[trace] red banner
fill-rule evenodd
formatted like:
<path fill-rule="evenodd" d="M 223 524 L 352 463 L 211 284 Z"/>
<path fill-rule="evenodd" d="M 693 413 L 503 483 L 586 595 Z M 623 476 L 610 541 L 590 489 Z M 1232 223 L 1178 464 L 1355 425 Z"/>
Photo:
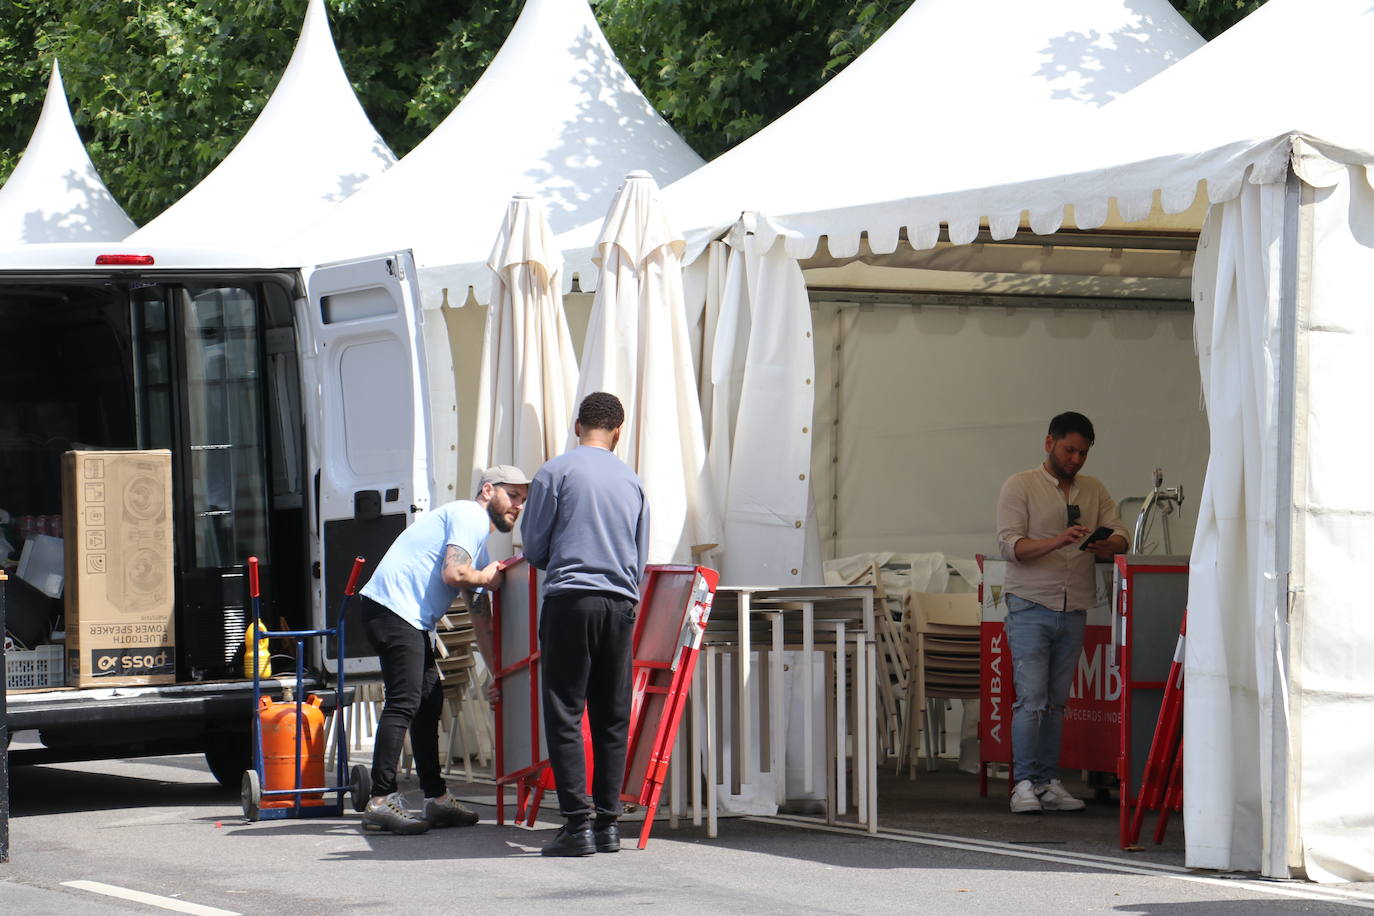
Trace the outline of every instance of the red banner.
<path fill-rule="evenodd" d="M 1120 742 L 1122 682 L 1119 669 L 1110 663 L 1111 626 L 1110 621 L 1111 567 L 1104 564 L 1097 569 L 1099 606 L 1088 611 L 1083 650 L 1079 658 L 1066 710 L 1061 757 L 1061 767 L 1116 773 Z M 982 763 L 1012 763 L 1011 720 L 1015 695 L 1011 656 L 1004 631 L 1006 608 L 1003 584 L 1006 563 L 1000 560 L 982 559 L 983 576 L 980 668 L 981 676 L 979 735 Z"/>
<path fill-rule="evenodd" d="M 1090 625 L 1085 628 L 1084 648 L 1079 660 L 1065 715 L 1061 767 L 1116 773 L 1119 742 L 1121 682 L 1119 672 L 1108 664 L 1111 626 Z M 1010 653 L 1007 646 L 1003 622 L 985 622 L 981 626 L 980 758 L 984 762 L 1010 763 L 1012 759 L 1011 730 L 1012 707 L 1015 696 Z"/>

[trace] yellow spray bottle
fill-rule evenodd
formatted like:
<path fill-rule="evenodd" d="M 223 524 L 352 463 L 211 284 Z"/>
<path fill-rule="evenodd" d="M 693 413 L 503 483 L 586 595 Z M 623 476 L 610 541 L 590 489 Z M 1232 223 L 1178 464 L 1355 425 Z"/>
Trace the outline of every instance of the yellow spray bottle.
<path fill-rule="evenodd" d="M 244 676 L 251 678 L 253 674 L 254 652 L 254 640 L 256 635 L 258 657 L 258 676 L 263 679 L 271 676 L 271 667 L 269 639 L 259 634 L 267 632 L 265 628 L 259 623 L 251 623 L 246 631 L 245 636 L 243 667 Z"/>

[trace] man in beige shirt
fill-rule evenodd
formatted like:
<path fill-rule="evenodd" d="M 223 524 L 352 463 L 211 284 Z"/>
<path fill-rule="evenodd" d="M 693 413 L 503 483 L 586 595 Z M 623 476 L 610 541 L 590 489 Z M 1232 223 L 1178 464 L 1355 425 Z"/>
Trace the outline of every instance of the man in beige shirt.
<path fill-rule="evenodd" d="M 1067 411 L 1052 418 L 1044 444 L 1046 460 L 1038 467 L 1011 476 L 1002 487 L 997 506 L 998 542 L 1002 557 L 1008 562 L 1004 591 L 1008 611 L 1005 628 L 1012 659 L 1016 698 L 1013 708 L 1012 731 L 1014 786 L 1010 806 L 1012 813 L 1081 810 L 1085 803 L 1069 794 L 1057 779 L 1064 713 L 1075 666 L 1082 648 L 1087 609 L 1096 604 L 1095 563 L 1126 551 L 1129 542 L 1114 502 L 1099 480 L 1079 473 L 1095 440 L 1093 426 L 1084 415 Z M 1107 536 L 1089 543 L 1088 538 L 1101 527 L 1111 530 Z"/>

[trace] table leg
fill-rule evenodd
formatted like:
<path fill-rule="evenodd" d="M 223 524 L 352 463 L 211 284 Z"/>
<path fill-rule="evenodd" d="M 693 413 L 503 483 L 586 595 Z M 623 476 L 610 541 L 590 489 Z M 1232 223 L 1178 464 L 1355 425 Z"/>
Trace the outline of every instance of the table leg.
<path fill-rule="evenodd" d="M 806 793 L 813 793 L 815 786 L 814 737 L 814 606 L 811 602 L 802 603 L 803 625 L 802 658 L 801 663 L 803 695 L 803 737 L 804 757 L 803 788 Z"/>
<path fill-rule="evenodd" d="M 683 813 L 685 795 L 682 776 L 683 772 L 683 746 L 685 742 L 685 735 L 679 730 L 674 737 L 672 756 L 668 769 L 669 791 L 669 827 L 675 829 L 679 826 L 679 817 Z"/>
<path fill-rule="evenodd" d="M 854 687 L 855 731 L 855 764 L 853 778 L 855 793 L 856 814 L 860 823 L 867 822 L 868 766 L 870 758 L 870 741 L 877 730 L 876 723 L 868 720 L 867 684 L 870 674 L 865 643 L 866 633 L 855 633 L 855 668 Z"/>
<path fill-rule="evenodd" d="M 824 676 L 823 680 L 825 691 L 823 706 L 825 713 L 826 748 L 834 747 L 836 739 L 836 727 L 833 703 L 829 702 L 832 687 L 835 681 L 835 669 L 834 656 L 829 652 L 823 653 L 824 661 Z M 824 756 L 826 767 L 825 779 L 826 783 L 826 822 L 830 825 L 837 824 L 837 805 L 835 788 L 835 756 L 827 752 Z"/>
<path fill-rule="evenodd" d="M 844 621 L 836 621 L 834 625 L 835 631 L 835 655 L 836 659 L 835 690 L 836 741 L 834 747 L 836 774 L 835 789 L 837 814 L 842 816 L 848 811 L 847 747 L 849 726 L 847 712 L 847 658 Z"/>
<path fill-rule="evenodd" d="M 702 812 L 702 745 L 703 689 L 702 684 L 703 670 L 708 670 L 713 658 L 707 651 L 703 655 L 693 673 L 693 681 L 691 694 L 688 699 L 690 704 L 691 796 L 692 824 L 700 827 Z"/>
<path fill-rule="evenodd" d="M 748 780 L 748 749 L 750 745 L 751 724 L 749 683 L 751 679 L 750 614 L 750 597 L 748 592 L 740 592 L 738 603 L 738 654 L 736 666 L 737 675 L 736 684 L 733 752 L 731 760 L 731 792 L 739 795 L 742 791 L 742 784 Z"/>
<path fill-rule="evenodd" d="M 783 662 L 784 630 L 782 613 L 769 614 L 772 626 L 772 654 L 769 666 L 770 705 L 769 742 L 769 768 L 775 782 L 775 799 L 780 806 L 786 803 L 785 744 L 786 738 L 782 724 L 784 720 Z"/>
<path fill-rule="evenodd" d="M 869 834 L 876 834 L 878 829 L 878 811 L 877 807 L 878 787 L 878 773 L 876 736 L 870 732 L 870 750 L 868 772 L 869 791 L 868 796 L 869 814 L 867 824 Z M 876 647 L 870 642 L 867 646 L 870 676 L 868 682 L 867 700 L 870 721 L 876 721 L 877 711 L 877 704 L 875 684 L 877 670 L 876 663 Z"/>
<path fill-rule="evenodd" d="M 717 836 L 717 781 L 716 688 L 716 676 L 717 650 L 713 645 L 706 649 L 705 694 L 706 771 L 707 836 L 712 839 Z"/>

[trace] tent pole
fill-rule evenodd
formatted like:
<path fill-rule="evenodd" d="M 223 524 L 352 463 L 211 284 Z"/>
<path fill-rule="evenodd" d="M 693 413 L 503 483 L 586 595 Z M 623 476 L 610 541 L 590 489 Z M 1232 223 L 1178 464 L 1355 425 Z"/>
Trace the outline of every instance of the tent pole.
<path fill-rule="evenodd" d="M 1311 254 L 1302 231 L 1303 184 L 1290 165 L 1286 173 L 1282 232 L 1279 329 L 1280 339 L 1275 536 L 1275 568 L 1282 591 L 1276 596 L 1281 605 L 1275 609 L 1270 712 L 1270 780 L 1267 789 L 1267 830 L 1263 845 L 1262 874 L 1272 878 L 1291 878 L 1289 844 L 1296 841 L 1298 789 L 1292 782 L 1291 764 L 1295 753 L 1290 726 L 1291 679 L 1293 672 L 1290 654 L 1290 619 L 1294 598 L 1301 598 L 1301 569 L 1295 575 L 1293 526 L 1297 520 L 1294 510 L 1295 486 L 1306 486 L 1294 477 L 1295 461 L 1303 460 L 1297 450 L 1306 446 L 1298 441 L 1297 403 L 1298 312 L 1298 279 Z"/>

